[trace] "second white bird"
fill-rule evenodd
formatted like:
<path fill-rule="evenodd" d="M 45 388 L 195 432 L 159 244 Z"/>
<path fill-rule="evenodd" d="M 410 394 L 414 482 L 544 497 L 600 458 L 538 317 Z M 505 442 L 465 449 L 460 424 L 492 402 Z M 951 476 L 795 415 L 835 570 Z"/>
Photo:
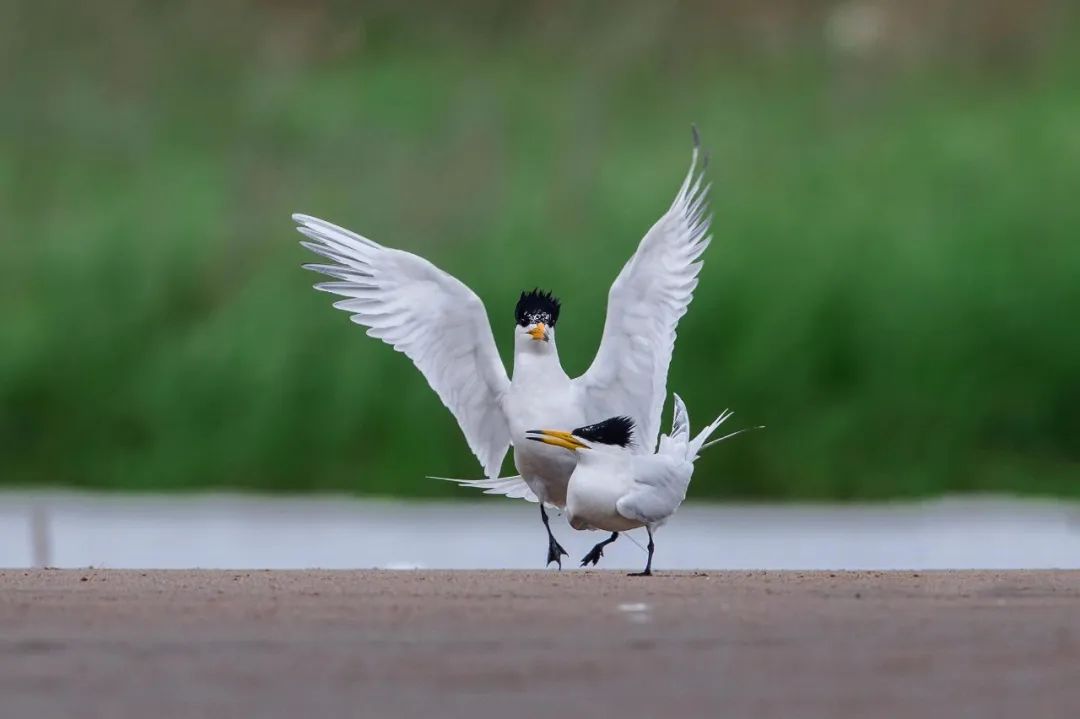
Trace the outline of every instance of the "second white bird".
<path fill-rule="evenodd" d="M 739 430 L 709 442 L 709 438 L 732 413 L 727 410 L 691 439 L 688 412 L 679 395 L 674 395 L 673 427 L 670 435 L 662 435 L 656 453 L 643 454 L 635 451 L 634 424 L 630 417 L 616 416 L 595 424 L 571 430 L 542 429 L 529 431 L 529 439 L 569 450 L 577 456 L 577 464 L 570 478 L 567 493 L 566 509 L 570 525 L 576 529 L 596 529 L 613 532 L 609 538 L 597 544 L 581 561 L 582 566 L 596 564 L 603 555 L 603 548 L 617 539 L 620 532 L 645 526 L 649 536 L 647 564 L 644 571 L 633 576 L 651 576 L 654 548 L 653 533 L 672 516 L 684 500 L 693 472 L 693 463 L 703 449 L 748 430 Z"/>

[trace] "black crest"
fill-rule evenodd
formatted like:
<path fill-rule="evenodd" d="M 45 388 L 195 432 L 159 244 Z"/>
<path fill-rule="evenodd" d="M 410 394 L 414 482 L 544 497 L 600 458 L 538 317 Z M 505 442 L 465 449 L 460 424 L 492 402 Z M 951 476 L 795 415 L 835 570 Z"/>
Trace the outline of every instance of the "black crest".
<path fill-rule="evenodd" d="M 550 327 L 554 327 L 558 320 L 560 309 L 560 301 L 549 292 L 542 291 L 537 288 L 530 292 L 522 292 L 515 311 L 516 323 L 524 328 L 533 323 L 543 323 Z"/>
<path fill-rule="evenodd" d="M 625 416 L 616 416 L 597 423 L 572 430 L 572 434 L 590 442 L 626 447 L 633 442 L 634 421 L 630 418 Z"/>

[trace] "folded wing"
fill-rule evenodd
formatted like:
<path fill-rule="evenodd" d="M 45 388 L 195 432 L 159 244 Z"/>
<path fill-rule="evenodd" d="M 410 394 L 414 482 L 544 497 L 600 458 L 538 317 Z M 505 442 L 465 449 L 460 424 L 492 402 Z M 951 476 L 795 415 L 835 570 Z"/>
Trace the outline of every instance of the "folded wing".
<path fill-rule="evenodd" d="M 638 451 L 651 453 L 655 450 L 661 412 L 666 394 L 666 380 L 676 336 L 676 326 L 690 303 L 702 262 L 699 258 L 709 244 L 706 196 L 708 190 L 698 166 L 699 150 L 695 131 L 695 143 L 690 170 L 671 207 L 650 229 L 611 287 L 608 298 L 606 321 L 598 354 L 587 372 L 576 380 L 583 391 L 590 422 L 610 416 L 630 414 L 638 425 Z"/>
<path fill-rule="evenodd" d="M 487 477 L 496 479 L 510 441 L 509 427 L 500 405 L 510 383 L 498 354 L 483 302 L 467 286 L 419 256 L 386 247 L 318 218 L 296 214 L 297 229 L 311 241 L 301 241 L 302 246 L 330 260 L 332 264 L 309 264 L 304 267 L 337 279 L 319 284 L 314 288 L 344 297 L 333 306 L 351 313 L 351 321 L 368 328 L 367 335 L 381 339 L 409 357 L 457 420 L 473 453 L 479 460 Z"/>
<path fill-rule="evenodd" d="M 633 488 L 615 504 L 620 515 L 655 527 L 663 522 L 678 509 L 685 497 L 692 473 L 692 465 L 687 461 L 664 455 L 638 455 L 633 458 L 632 468 L 633 478 Z"/>

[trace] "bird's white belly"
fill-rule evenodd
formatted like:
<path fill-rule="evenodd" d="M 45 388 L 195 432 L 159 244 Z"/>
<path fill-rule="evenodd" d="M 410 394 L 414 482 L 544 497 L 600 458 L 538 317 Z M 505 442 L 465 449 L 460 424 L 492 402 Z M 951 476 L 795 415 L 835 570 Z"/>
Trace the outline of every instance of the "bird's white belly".
<path fill-rule="evenodd" d="M 643 526 L 641 522 L 623 517 L 617 510 L 617 503 L 626 493 L 628 487 L 621 477 L 593 473 L 586 467 L 578 467 L 568 486 L 566 506 L 569 523 L 576 529 L 596 529 L 614 532 L 625 531 Z"/>
<path fill-rule="evenodd" d="M 506 414 L 509 421 L 516 468 L 530 488 L 541 500 L 559 507 L 565 506 L 567 483 L 577 463 L 575 452 L 527 439 L 526 431 L 537 429 L 551 429 L 570 430 L 586 424 L 583 410 L 572 386 L 567 382 L 564 386 L 534 386 L 526 388 L 513 388 L 506 398 Z"/>

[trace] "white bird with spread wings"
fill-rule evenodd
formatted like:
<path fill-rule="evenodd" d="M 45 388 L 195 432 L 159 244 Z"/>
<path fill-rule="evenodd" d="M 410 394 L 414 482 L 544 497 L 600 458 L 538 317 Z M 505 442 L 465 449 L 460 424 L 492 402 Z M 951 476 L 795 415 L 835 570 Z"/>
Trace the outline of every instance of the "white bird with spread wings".
<path fill-rule="evenodd" d="M 551 533 L 545 506 L 565 508 L 568 482 L 577 462 L 576 454 L 527 439 L 527 431 L 539 427 L 579 427 L 616 415 L 631 417 L 636 427 L 639 451 L 651 453 L 656 444 L 677 324 L 688 308 L 702 263 L 700 258 L 709 243 L 705 185 L 699 165 L 699 141 L 695 130 L 691 167 L 671 206 L 645 235 L 609 290 L 606 319 L 599 351 L 585 375 L 572 379 L 561 369 L 555 338 L 561 303 L 548 292 L 523 292 L 515 310 L 514 367 L 509 378 L 502 363 L 482 300 L 466 285 L 417 255 L 384 246 L 345 229 L 304 214 L 292 216 L 307 239 L 300 244 L 333 263 L 304 265 L 336 280 L 315 285 L 317 289 L 345 297 L 333 305 L 352 314 L 350 319 L 410 358 L 457 420 L 487 479 L 459 481 L 486 491 L 538 502 L 548 537 L 548 565 L 567 555 Z M 500 479 L 499 470 L 510 445 L 519 475 Z"/>

